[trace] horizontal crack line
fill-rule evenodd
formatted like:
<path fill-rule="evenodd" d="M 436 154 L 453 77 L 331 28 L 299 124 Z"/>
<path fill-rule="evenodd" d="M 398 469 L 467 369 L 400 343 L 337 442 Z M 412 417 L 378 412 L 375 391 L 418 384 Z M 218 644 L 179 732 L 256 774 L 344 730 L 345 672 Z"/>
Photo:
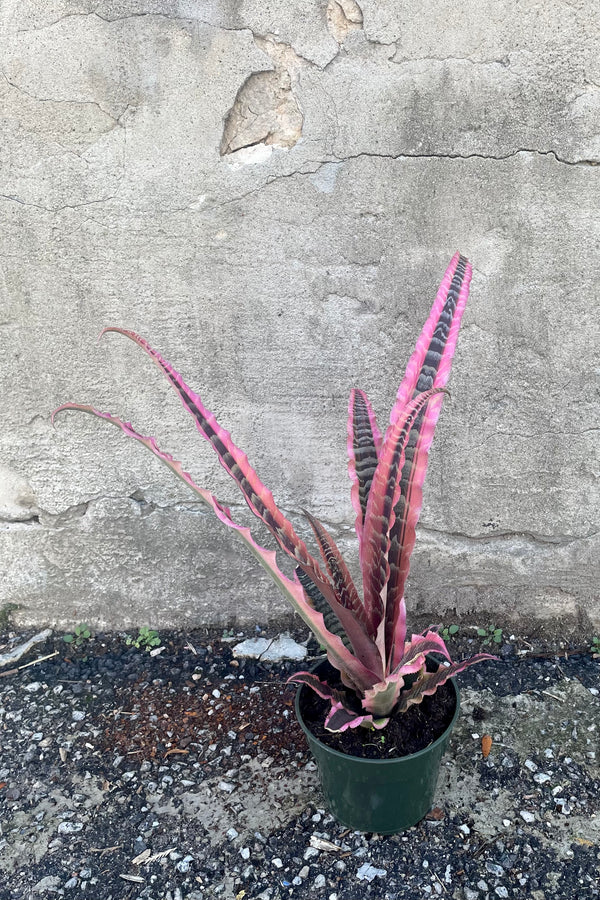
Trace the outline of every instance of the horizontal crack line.
<path fill-rule="evenodd" d="M 23 206 L 39 209 L 52 213 L 57 213 L 67 209 L 76 209 L 87 206 L 100 204 L 115 199 L 114 195 L 103 198 L 96 199 L 73 204 L 65 204 L 59 207 L 50 207 L 30 201 L 26 201 L 14 195 L 10 195 L 0 194 L 0 200 L 16 203 Z"/>
<path fill-rule="evenodd" d="M 596 531 L 583 535 L 563 536 L 541 535 L 527 531 L 496 531 L 480 535 L 470 535 L 460 532 L 447 531 L 430 526 L 418 525 L 418 532 L 465 542 L 479 543 L 504 542 L 511 540 L 518 540 L 528 544 L 542 545 L 546 547 L 556 547 L 567 546 L 577 542 L 587 541 L 597 536 L 600 532 Z"/>
<path fill-rule="evenodd" d="M 525 155 L 549 157 L 559 164 L 574 167 L 600 167 L 600 160 L 578 160 L 570 161 L 560 157 L 555 150 L 541 150 L 529 148 L 520 148 L 501 155 L 488 155 L 481 153 L 460 154 L 456 153 L 416 153 L 404 152 L 396 154 L 390 154 L 367 151 L 345 156 L 330 155 L 319 161 L 307 161 L 303 163 L 301 168 L 282 174 L 267 176 L 262 184 L 244 193 L 226 200 L 206 206 L 206 211 L 220 208 L 240 202 L 281 180 L 297 177 L 308 177 L 315 174 L 324 166 L 334 163 L 343 164 L 347 162 L 364 158 L 370 158 L 397 161 L 420 159 L 463 160 L 479 159 L 492 161 L 504 161 L 512 159 L 520 155 Z M 189 205 L 166 210 L 169 213 L 180 212 L 188 209 L 195 202 L 191 200 Z"/>
<path fill-rule="evenodd" d="M 365 157 L 396 160 L 413 159 L 442 159 L 461 160 L 478 159 L 500 161 L 511 159 L 521 154 L 545 156 L 553 158 L 558 163 L 570 166 L 600 166 L 600 160 L 589 159 L 569 160 L 562 157 L 554 150 L 542 150 L 534 148 L 518 148 L 504 154 L 496 155 L 473 152 L 474 153 L 420 153 L 404 152 L 396 154 L 390 154 L 365 151 L 344 157 L 334 156 L 333 161 L 344 162 Z"/>

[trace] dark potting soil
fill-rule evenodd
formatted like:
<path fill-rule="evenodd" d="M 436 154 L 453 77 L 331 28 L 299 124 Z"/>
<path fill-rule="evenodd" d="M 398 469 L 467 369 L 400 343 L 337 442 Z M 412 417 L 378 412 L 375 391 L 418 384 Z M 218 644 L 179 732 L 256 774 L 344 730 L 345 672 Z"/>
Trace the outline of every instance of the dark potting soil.
<path fill-rule="evenodd" d="M 439 738 L 451 723 L 456 707 L 456 695 L 453 687 L 449 682 L 439 688 L 434 695 L 425 697 L 421 704 L 411 706 L 405 713 L 393 715 L 383 730 L 371 730 L 360 727 L 349 729 L 338 734 L 325 730 L 324 723 L 330 708 L 330 703 L 320 697 L 308 687 L 304 686 L 300 696 L 300 709 L 306 725 L 314 736 L 328 746 L 342 753 L 368 759 L 386 759 L 402 757 L 422 750 Z M 344 690 L 335 670 L 327 662 L 318 675 L 335 689 Z"/>

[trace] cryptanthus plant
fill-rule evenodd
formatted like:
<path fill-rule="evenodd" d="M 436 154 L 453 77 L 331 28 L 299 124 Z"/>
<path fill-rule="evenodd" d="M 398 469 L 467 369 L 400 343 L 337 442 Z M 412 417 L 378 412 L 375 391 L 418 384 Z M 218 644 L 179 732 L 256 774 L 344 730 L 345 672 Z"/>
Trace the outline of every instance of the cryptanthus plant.
<path fill-rule="evenodd" d="M 263 548 L 253 538 L 249 528 L 236 524 L 229 509 L 207 490 L 197 485 L 178 460 L 159 448 L 154 438 L 140 434 L 131 424 L 114 415 L 80 403 L 65 403 L 52 414 L 69 409 L 87 412 L 114 425 L 148 449 L 174 472 L 216 516 L 236 533 L 271 576 L 326 651 L 329 662 L 339 673 L 342 687 L 329 685 L 310 672 L 300 672 L 289 679 L 307 685 L 332 704 L 324 725 L 333 732 L 360 726 L 381 729 L 395 712 L 405 712 L 466 667 L 492 656 L 483 652 L 461 662 L 453 662 L 442 638 L 433 629 L 418 635 L 407 633 L 404 592 L 421 506 L 428 455 L 447 382 L 471 279 L 471 264 L 457 252 L 448 267 L 397 394 L 385 436 L 380 433 L 371 404 L 363 391 L 354 388 L 350 394 L 347 443 L 362 579 L 362 593 L 356 585 L 332 537 L 314 516 L 306 512 L 322 560 L 311 554 L 239 448 L 177 371 L 139 335 L 123 328 L 109 327 L 102 332 L 117 332 L 131 339 L 150 356 L 177 392 L 185 409 L 193 416 L 198 432 L 210 443 L 225 470 L 235 480 L 253 514 L 266 525 L 278 545 L 295 563 L 294 578 L 287 577 L 278 566 L 275 551 Z M 434 653 L 446 658 L 432 670 L 425 660 Z"/>

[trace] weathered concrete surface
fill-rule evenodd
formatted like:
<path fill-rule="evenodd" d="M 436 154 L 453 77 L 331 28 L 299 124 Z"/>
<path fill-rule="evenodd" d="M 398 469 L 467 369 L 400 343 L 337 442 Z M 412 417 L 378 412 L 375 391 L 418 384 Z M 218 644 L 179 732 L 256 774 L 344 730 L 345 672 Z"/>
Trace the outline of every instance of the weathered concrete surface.
<path fill-rule="evenodd" d="M 230 534 L 204 516 L 151 457 L 96 421 L 64 415 L 54 432 L 47 417 L 65 399 L 89 401 L 123 415 L 184 461 L 201 483 L 232 504 L 240 499 L 155 370 L 134 346 L 111 334 L 98 346 L 94 338 L 107 323 L 132 327 L 161 349 L 221 419 L 292 517 L 304 506 L 320 516 L 349 550 L 353 520 L 345 466 L 346 401 L 351 386 L 366 388 L 384 424 L 401 374 L 448 259 L 457 247 L 474 261 L 475 274 L 446 405 L 434 440 L 420 539 L 409 586 L 413 609 L 434 619 L 458 615 L 569 619 L 587 630 L 600 625 L 597 372 L 600 119 L 600 70 L 592 1 L 525 8 L 515 2 L 408 5 L 395 2 L 284 4 L 160 2 L 11 2 L 3 4 L 0 93 L 3 123 L 0 210 L 1 466 L 32 489 L 18 516 L 0 514 L 0 605 L 19 602 L 21 622 L 103 624 L 262 621 L 287 609 Z M 0 511 L 15 501 L 1 486 Z"/>

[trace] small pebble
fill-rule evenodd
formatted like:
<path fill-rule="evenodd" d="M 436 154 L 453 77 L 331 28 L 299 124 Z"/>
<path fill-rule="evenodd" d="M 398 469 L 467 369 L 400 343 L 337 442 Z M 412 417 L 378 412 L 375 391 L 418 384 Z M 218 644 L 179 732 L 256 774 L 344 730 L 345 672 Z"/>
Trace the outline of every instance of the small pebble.
<path fill-rule="evenodd" d="M 377 868 L 370 864 L 363 864 L 358 870 L 356 874 L 359 880 L 366 880 L 370 882 L 374 880 L 376 876 L 382 878 L 387 875 L 387 870 Z"/>
<path fill-rule="evenodd" d="M 528 823 L 533 823 L 535 820 L 535 815 L 530 812 L 525 810 L 521 810 L 520 815 L 525 822 Z"/>
<path fill-rule="evenodd" d="M 234 839 L 238 837 L 239 834 L 235 828 L 231 827 L 226 833 L 226 836 L 229 841 L 233 841 Z"/>
<path fill-rule="evenodd" d="M 568 815 L 572 812 L 572 807 L 566 799 L 561 797 L 557 797 L 559 798 L 555 798 L 555 804 L 560 810 L 563 815 Z"/>
<path fill-rule="evenodd" d="M 508 898 L 508 891 L 506 887 L 502 886 L 499 886 L 495 888 L 495 892 L 499 898 Z"/>
<path fill-rule="evenodd" d="M 486 869 L 489 873 L 494 875 L 497 877 L 501 877 L 504 873 L 503 867 L 497 864 L 487 861 L 485 865 Z"/>
<path fill-rule="evenodd" d="M 58 834 L 73 834 L 82 831 L 84 827 L 83 823 L 70 821 L 64 821 L 59 824 L 58 829 Z"/>
<path fill-rule="evenodd" d="M 248 860 L 250 856 L 250 851 L 248 847 L 245 847 L 240 850 L 240 854 L 243 860 Z"/>
<path fill-rule="evenodd" d="M 190 870 L 190 866 L 193 861 L 193 857 L 191 855 L 187 855 L 181 860 L 176 864 L 176 869 L 181 873 L 186 873 Z"/>
<path fill-rule="evenodd" d="M 326 884 L 326 879 L 324 875 L 323 874 L 319 874 L 315 879 L 314 883 L 314 887 L 315 889 L 319 889 L 323 888 Z"/>

